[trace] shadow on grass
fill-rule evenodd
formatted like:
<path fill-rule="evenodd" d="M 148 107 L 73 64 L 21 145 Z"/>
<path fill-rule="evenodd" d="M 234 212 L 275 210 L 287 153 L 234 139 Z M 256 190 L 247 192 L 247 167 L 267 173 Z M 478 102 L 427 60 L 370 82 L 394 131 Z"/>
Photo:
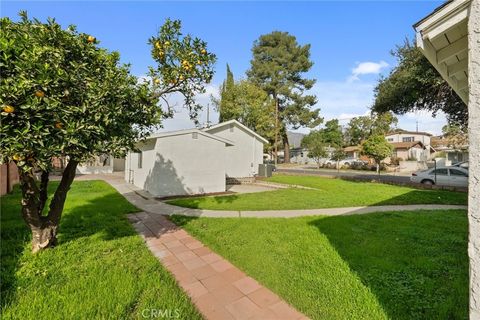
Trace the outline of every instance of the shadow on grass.
<path fill-rule="evenodd" d="M 14 188 L 13 194 L 2 196 L 0 200 L 1 208 L 1 213 L 0 218 L 1 223 L 0 257 L 0 277 L 1 281 L 0 290 L 0 308 L 9 303 L 15 292 L 16 284 L 15 272 L 19 268 L 20 260 L 25 250 L 29 249 L 28 243 L 30 242 L 31 238 L 30 230 L 22 219 L 20 209 L 20 193 L 18 185 Z"/>
<path fill-rule="evenodd" d="M 135 231 L 128 221 L 125 214 L 139 211 L 135 209 L 130 210 L 125 207 L 126 200 L 119 194 L 115 192 L 111 192 L 106 195 L 90 199 L 88 202 L 82 201 L 82 204 L 76 205 L 80 197 L 77 193 L 74 197 L 72 193 L 67 198 L 67 205 L 61 219 L 58 237 L 58 247 L 84 237 L 97 236 L 106 241 L 136 235 Z M 15 273 L 19 269 L 22 256 L 29 255 L 31 235 L 30 230 L 22 219 L 20 202 L 21 200 L 20 191 L 17 185 L 13 194 L 1 197 L 1 241 L 0 245 L 1 273 L 1 297 L 0 308 L 8 305 L 15 296 L 17 284 Z M 58 182 L 52 182 L 48 189 L 51 194 Z M 82 186 L 86 185 L 90 182 L 82 182 Z M 76 188 L 75 184 L 72 189 Z"/>
<path fill-rule="evenodd" d="M 178 198 L 174 200 L 165 201 L 169 204 L 193 209 L 199 209 L 205 201 L 213 201 L 217 204 L 227 204 L 232 203 L 240 197 L 234 194 L 232 195 L 218 196 L 200 196 L 202 197 L 194 196 L 190 197 Z"/>
<path fill-rule="evenodd" d="M 94 235 L 99 236 L 106 241 L 131 236 L 137 234 L 126 218 L 126 214 L 140 211 L 138 209 L 130 210 L 127 213 L 122 205 L 125 201 L 121 195 L 116 194 L 109 195 L 93 199 L 89 203 L 66 211 L 62 218 L 60 226 L 60 233 L 58 237 L 59 245 L 74 241 L 80 238 Z"/>
<path fill-rule="evenodd" d="M 458 210 L 454 211 L 436 211 L 389 213 L 327 217 L 313 220 L 309 223 L 325 235 L 351 269 L 374 294 L 392 319 L 468 319 L 468 289 L 467 220 L 465 211 Z"/>

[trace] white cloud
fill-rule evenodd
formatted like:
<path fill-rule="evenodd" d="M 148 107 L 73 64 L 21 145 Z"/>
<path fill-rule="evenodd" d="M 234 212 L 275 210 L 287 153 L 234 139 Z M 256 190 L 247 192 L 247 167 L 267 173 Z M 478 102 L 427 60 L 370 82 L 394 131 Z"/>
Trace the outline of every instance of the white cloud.
<path fill-rule="evenodd" d="M 372 74 L 378 74 L 385 68 L 389 66 L 389 64 L 383 60 L 379 62 L 369 62 L 371 61 L 357 63 L 356 67 L 352 69 L 352 73 L 348 80 L 349 81 L 359 80 L 359 76 L 361 75 Z"/>

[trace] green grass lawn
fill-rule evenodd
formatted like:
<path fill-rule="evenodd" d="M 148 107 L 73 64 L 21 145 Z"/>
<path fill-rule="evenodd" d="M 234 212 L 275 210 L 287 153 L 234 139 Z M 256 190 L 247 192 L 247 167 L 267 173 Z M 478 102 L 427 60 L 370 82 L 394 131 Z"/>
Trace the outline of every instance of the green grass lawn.
<path fill-rule="evenodd" d="M 30 253 L 30 233 L 21 217 L 20 208 L 20 195 L 18 187 L 13 194 L 1 198 L 1 319 L 144 319 L 142 313 L 150 315 L 145 309 L 165 310 L 178 311 L 183 319 L 197 319 L 201 318 L 187 297 L 176 284 L 174 280 L 151 253 L 126 219 L 126 213 L 139 211 L 107 184 L 101 181 L 80 181 L 74 183 L 69 193 L 60 227 L 59 244 L 56 248 L 34 255 Z M 58 184 L 52 181 L 52 187 Z"/>
<path fill-rule="evenodd" d="M 185 198 L 167 201 L 171 204 L 184 207 L 217 210 L 284 210 L 326 208 L 357 206 L 420 204 L 467 204 L 467 193 L 438 190 L 422 190 L 406 187 L 377 183 L 344 181 L 346 180 L 307 176 L 276 175 L 268 179 L 268 181 L 304 186 L 319 189 L 311 190 L 292 188 L 256 193 L 220 196 Z"/>
<path fill-rule="evenodd" d="M 241 218 L 243 219 L 173 217 L 174 221 L 251 276 L 275 292 L 312 319 L 468 319 L 468 268 L 467 245 L 467 221 L 466 210 L 437 211 L 395 212 L 333 217 L 311 217 L 282 219 Z"/>

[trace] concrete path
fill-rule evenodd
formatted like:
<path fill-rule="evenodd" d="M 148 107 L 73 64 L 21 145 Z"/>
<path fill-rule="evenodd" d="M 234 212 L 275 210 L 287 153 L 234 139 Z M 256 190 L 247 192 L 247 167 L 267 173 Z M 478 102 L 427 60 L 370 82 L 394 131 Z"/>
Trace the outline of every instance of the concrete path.
<path fill-rule="evenodd" d="M 248 319 L 309 319 L 296 310 L 271 291 L 263 286 L 217 254 L 213 252 L 199 241 L 191 236 L 184 230 L 178 227 L 161 214 L 141 212 L 129 215 L 129 219 L 136 229 L 144 239 L 150 250 L 174 276 L 181 287 L 185 290 L 204 317 L 211 320 Z"/>
<path fill-rule="evenodd" d="M 219 218 L 250 217 L 270 217 L 287 218 L 305 216 L 326 215 L 330 216 L 359 214 L 363 214 L 376 212 L 397 211 L 432 210 L 467 209 L 467 206 L 461 205 L 438 205 L 432 204 L 420 205 L 396 205 L 374 206 L 351 207 L 316 209 L 290 210 L 243 211 L 233 211 L 209 210 L 185 208 L 171 205 L 154 199 L 146 192 L 134 186 L 123 181 L 121 177 L 106 175 L 100 176 L 95 176 L 96 179 L 103 179 L 113 186 L 133 204 L 145 212 L 156 213 L 164 215 L 180 215 L 196 217 L 215 217 Z"/>

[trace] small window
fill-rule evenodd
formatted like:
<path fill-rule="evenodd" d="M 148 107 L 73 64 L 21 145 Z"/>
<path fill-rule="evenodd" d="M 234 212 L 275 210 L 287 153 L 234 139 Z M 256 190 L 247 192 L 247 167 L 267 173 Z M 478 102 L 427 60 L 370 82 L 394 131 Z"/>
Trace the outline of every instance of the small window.
<path fill-rule="evenodd" d="M 458 176 L 467 177 L 469 176 L 465 173 L 459 170 L 454 169 L 450 169 L 450 175 L 453 176 Z"/>
<path fill-rule="evenodd" d="M 395 140 L 393 138 L 389 138 L 387 139 L 389 142 L 393 142 Z"/>
<path fill-rule="evenodd" d="M 198 133 L 197 132 L 193 132 L 192 135 L 192 139 L 198 139 Z"/>
<path fill-rule="evenodd" d="M 431 174 L 436 175 L 434 174 L 439 175 L 448 175 L 448 170 L 446 169 L 437 169 L 431 172 L 433 173 Z"/>
<path fill-rule="evenodd" d="M 138 155 L 138 160 L 137 165 L 138 163 L 138 169 L 141 169 L 142 168 L 143 156 L 143 152 L 139 152 Z"/>
<path fill-rule="evenodd" d="M 402 142 L 412 142 L 414 141 L 414 137 L 403 137 L 402 140 Z"/>

